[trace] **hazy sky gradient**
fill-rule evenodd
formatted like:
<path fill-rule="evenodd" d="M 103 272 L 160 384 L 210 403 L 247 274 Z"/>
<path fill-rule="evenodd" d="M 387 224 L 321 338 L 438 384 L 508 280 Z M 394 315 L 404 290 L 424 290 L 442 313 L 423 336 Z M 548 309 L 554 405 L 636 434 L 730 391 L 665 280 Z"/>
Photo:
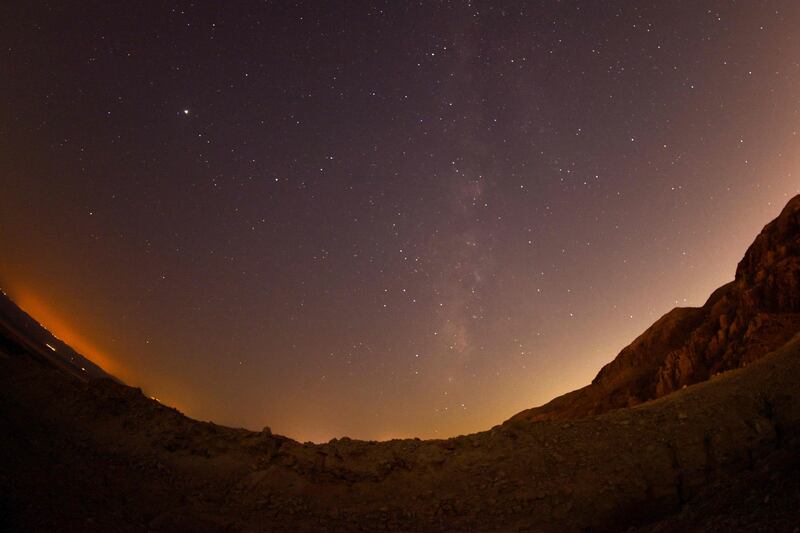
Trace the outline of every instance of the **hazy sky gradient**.
<path fill-rule="evenodd" d="M 0 284 L 19 304 L 68 342 L 129 383 L 195 417 L 317 441 L 345 435 L 362 438 L 442 437 L 485 429 L 521 410 L 588 383 L 600 367 L 662 314 L 677 305 L 701 305 L 713 289 L 732 278 L 736 264 L 757 233 L 800 188 L 800 3 L 789 1 L 508 2 L 338 4 L 221 3 L 37 2 L 0 6 Z"/>

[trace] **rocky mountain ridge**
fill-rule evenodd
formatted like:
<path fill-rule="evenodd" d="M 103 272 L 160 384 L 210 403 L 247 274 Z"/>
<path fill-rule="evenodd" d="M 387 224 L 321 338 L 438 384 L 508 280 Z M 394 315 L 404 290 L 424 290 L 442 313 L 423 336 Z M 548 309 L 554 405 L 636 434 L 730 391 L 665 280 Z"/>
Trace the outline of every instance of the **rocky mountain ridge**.
<path fill-rule="evenodd" d="M 547 420 L 575 418 L 635 405 L 667 395 L 685 386 L 705 381 L 715 374 L 747 365 L 785 344 L 800 328 L 800 195 L 790 200 L 779 216 L 765 227 L 749 248 L 737 268 L 734 280 L 716 290 L 701 308 L 675 308 L 662 317 L 629 345 L 612 361 L 603 367 L 590 385 L 557 398 L 542 406 L 521 412 L 511 419 Z"/>

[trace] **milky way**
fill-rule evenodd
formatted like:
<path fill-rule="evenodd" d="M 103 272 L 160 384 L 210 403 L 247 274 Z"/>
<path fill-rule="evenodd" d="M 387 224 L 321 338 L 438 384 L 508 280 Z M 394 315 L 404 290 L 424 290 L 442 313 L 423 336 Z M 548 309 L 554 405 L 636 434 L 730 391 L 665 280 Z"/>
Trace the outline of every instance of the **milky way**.
<path fill-rule="evenodd" d="M 438 3 L 205 3 L 30 2 L 0 7 L 0 286 L 34 316 L 119 377 L 195 417 L 318 441 L 344 435 L 365 438 L 448 436 L 487 428 L 526 408 L 589 382 L 598 369 L 654 320 L 676 305 L 700 305 L 714 288 L 729 280 L 748 243 L 799 188 L 800 4 L 788 1 Z"/>

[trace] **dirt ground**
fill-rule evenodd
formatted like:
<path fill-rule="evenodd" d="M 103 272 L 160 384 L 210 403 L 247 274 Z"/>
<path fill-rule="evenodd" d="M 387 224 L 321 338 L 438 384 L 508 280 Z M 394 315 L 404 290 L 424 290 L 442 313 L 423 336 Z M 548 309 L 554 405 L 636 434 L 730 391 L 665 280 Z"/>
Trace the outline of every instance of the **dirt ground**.
<path fill-rule="evenodd" d="M 784 531 L 800 533 L 800 218 L 799 195 L 757 237 L 738 266 L 735 280 L 715 291 L 703 307 L 676 309 L 665 315 L 601 370 L 592 384 L 520 414 L 488 431 L 442 440 L 407 439 L 376 443 L 340 438 L 324 444 L 300 443 L 268 431 L 254 432 L 195 421 L 114 380 L 65 345 L 58 348 L 70 357 L 56 360 L 48 344 L 60 342 L 7 299 L 0 309 L 0 512 L 1 531 L 296 531 L 300 530 L 501 531 Z"/>
<path fill-rule="evenodd" d="M 104 378 L 86 383 L 20 355 L 0 357 L 0 459 L 0 526 L 9 531 L 92 531 L 441 530 L 609 531 L 640 527 L 645 531 L 704 530 L 795 531 L 799 524 L 798 444 L 800 433 L 800 340 L 795 339 L 778 351 L 753 364 L 639 406 L 566 422 L 513 420 L 487 431 L 446 440 L 369 442 L 341 439 L 320 445 L 303 444 L 270 433 L 228 428 L 193 420 L 142 395 L 139 391 Z"/>

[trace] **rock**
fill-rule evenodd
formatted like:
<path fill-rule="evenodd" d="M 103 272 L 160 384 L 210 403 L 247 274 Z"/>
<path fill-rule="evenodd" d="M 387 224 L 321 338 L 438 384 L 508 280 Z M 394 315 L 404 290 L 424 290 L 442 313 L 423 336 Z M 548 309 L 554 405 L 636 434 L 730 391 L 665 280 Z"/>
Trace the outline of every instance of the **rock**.
<path fill-rule="evenodd" d="M 766 226 L 748 249 L 736 270 L 735 279 L 713 292 L 701 308 L 676 308 L 666 314 L 623 350 L 614 360 L 603 367 L 589 386 L 559 397 L 540 407 L 523 411 L 510 420 L 561 420 L 581 417 L 639 404 L 666 395 L 690 385 L 709 379 L 713 374 L 744 367 L 783 345 L 800 329 L 800 194 L 789 202 L 778 217 Z"/>

